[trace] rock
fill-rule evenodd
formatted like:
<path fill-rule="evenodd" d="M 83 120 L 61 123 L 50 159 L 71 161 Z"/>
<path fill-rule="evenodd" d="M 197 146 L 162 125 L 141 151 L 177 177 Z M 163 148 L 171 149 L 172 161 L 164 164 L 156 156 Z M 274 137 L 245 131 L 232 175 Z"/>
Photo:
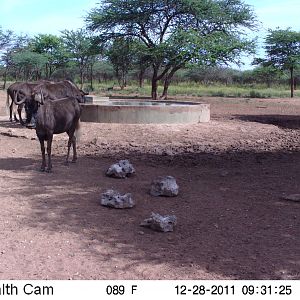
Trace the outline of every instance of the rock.
<path fill-rule="evenodd" d="M 152 181 L 151 185 L 150 194 L 153 196 L 162 196 L 173 197 L 178 195 L 178 192 L 179 188 L 174 177 L 170 176 L 167 176 L 163 177 L 161 176 L 156 179 Z"/>
<path fill-rule="evenodd" d="M 282 196 L 283 201 L 284 200 L 298 202 L 300 202 L 300 194 L 290 194 L 292 195 Z"/>
<path fill-rule="evenodd" d="M 141 226 L 150 228 L 156 231 L 165 232 L 169 232 L 174 230 L 174 226 L 176 225 L 177 221 L 177 219 L 175 215 L 172 215 L 162 216 L 156 213 L 153 213 L 152 211 L 150 218 L 144 220 L 140 225 Z"/>
<path fill-rule="evenodd" d="M 117 191 L 113 190 L 106 190 L 105 192 L 101 194 L 101 205 L 110 207 L 115 208 L 122 209 L 127 208 L 131 208 L 135 206 L 135 202 L 133 200 L 130 193 L 129 193 L 122 195 Z"/>
<path fill-rule="evenodd" d="M 106 173 L 107 176 L 117 178 L 124 178 L 127 176 L 129 176 L 135 173 L 135 170 L 131 163 L 127 160 L 120 160 L 119 162 L 110 166 Z"/>

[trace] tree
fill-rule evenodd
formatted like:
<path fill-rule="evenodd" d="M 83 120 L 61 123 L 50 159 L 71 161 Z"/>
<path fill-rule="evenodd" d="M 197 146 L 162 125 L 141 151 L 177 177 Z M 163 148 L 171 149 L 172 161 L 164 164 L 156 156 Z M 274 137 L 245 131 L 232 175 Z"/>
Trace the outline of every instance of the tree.
<path fill-rule="evenodd" d="M 7 64 L 5 63 L 6 59 L 7 51 L 7 47 L 11 44 L 13 35 L 12 31 L 3 31 L 1 27 L 0 28 L 0 53 L 3 53 L 0 62 L 3 62 L 5 66 L 4 74 L 3 78 L 4 77 L 3 89 L 5 89 L 6 83 L 7 68 Z"/>
<path fill-rule="evenodd" d="M 164 79 L 164 89 L 162 97 L 166 98 L 169 85 L 176 71 L 184 67 L 190 62 L 204 65 L 234 62 L 239 62 L 239 55 L 244 51 L 251 52 L 254 48 L 254 43 L 246 38 L 243 38 L 242 29 L 254 29 L 256 22 L 252 9 L 240 0 L 104 0 L 102 5 L 90 11 L 86 19 L 88 29 L 99 32 L 99 40 L 104 41 L 113 39 L 119 36 L 125 36 L 137 39 L 145 44 L 147 51 L 147 56 L 151 58 L 152 71 L 152 98 L 157 99 L 158 82 Z"/>
<path fill-rule="evenodd" d="M 132 44 L 130 40 L 122 37 L 117 37 L 113 42 L 107 51 L 106 54 L 108 58 L 112 64 L 114 68 L 117 79 L 122 90 L 127 84 L 127 76 L 129 71 L 133 64 L 133 57 L 134 53 L 132 48 Z"/>
<path fill-rule="evenodd" d="M 88 34 L 86 30 L 80 29 L 76 31 L 70 30 L 66 30 L 62 31 L 62 38 L 66 47 L 70 54 L 70 58 L 75 60 L 79 68 L 80 74 L 80 78 L 81 88 L 83 87 L 84 71 L 90 64 L 90 58 L 100 52 L 100 48 L 95 47 L 95 43 L 93 42 L 93 38 Z"/>
<path fill-rule="evenodd" d="M 40 77 L 41 69 L 45 66 L 47 62 L 47 58 L 45 55 L 27 50 L 23 50 L 12 55 L 12 61 L 15 67 L 19 68 L 19 74 L 22 74 L 22 79 L 25 80 L 33 80 L 31 79 L 38 80 Z"/>
<path fill-rule="evenodd" d="M 0 25 L 0 51 L 4 49 L 12 42 L 14 35 L 13 37 L 13 32 L 10 30 L 3 31 Z"/>
<path fill-rule="evenodd" d="M 265 40 L 266 59 L 257 58 L 254 60 L 254 64 L 258 64 L 265 67 L 269 67 L 270 66 L 279 70 L 289 70 L 290 74 L 290 83 L 291 97 L 295 96 L 294 95 L 294 72 L 295 68 L 299 65 L 300 61 L 300 32 L 293 31 L 289 28 L 283 30 L 278 28 L 275 30 L 269 29 L 269 33 Z"/>
<path fill-rule="evenodd" d="M 253 78 L 254 78 L 256 82 L 262 82 L 267 84 L 268 88 L 270 88 L 272 84 L 273 82 L 273 84 L 278 81 L 281 71 L 271 65 L 268 66 L 260 66 L 255 68 L 252 72 Z"/>
<path fill-rule="evenodd" d="M 28 45 L 30 41 L 30 38 L 26 35 L 15 35 L 11 30 L 7 30 L 6 32 L 1 31 L 1 27 L 0 30 L 0 50 L 2 54 L 0 62 L 4 65 L 5 69 L 4 74 L 4 82 L 3 87 L 4 89 L 6 85 L 7 75 L 9 72 L 14 70 L 14 66 L 15 66 L 12 59 L 12 56 L 23 49 L 24 49 L 29 46 Z M 16 76 L 16 72 L 15 72 L 15 78 Z"/>
<path fill-rule="evenodd" d="M 51 78 L 54 72 L 60 67 L 66 64 L 68 60 L 68 56 L 62 40 L 60 37 L 50 34 L 40 34 L 32 40 L 31 45 L 32 51 L 37 53 L 42 54 L 47 58 L 47 62 L 45 65 L 45 78 Z"/>
<path fill-rule="evenodd" d="M 98 79 L 98 83 L 102 82 L 103 81 L 105 82 L 109 80 L 113 80 L 114 76 L 114 72 L 113 67 L 109 61 L 103 60 L 99 60 L 95 62 L 94 69 L 94 74 L 97 79 Z"/>

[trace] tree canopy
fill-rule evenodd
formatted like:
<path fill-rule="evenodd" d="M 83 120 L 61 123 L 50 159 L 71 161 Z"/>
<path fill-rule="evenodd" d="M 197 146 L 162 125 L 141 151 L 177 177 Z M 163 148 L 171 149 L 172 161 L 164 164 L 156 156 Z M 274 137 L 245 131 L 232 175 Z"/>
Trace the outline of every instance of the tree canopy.
<path fill-rule="evenodd" d="M 29 48 L 34 52 L 44 55 L 47 59 L 45 66 L 45 74 L 46 78 L 51 78 L 52 75 L 58 68 L 66 63 L 68 56 L 67 54 L 61 38 L 57 36 L 50 34 L 40 34 L 32 39 L 30 43 Z"/>
<path fill-rule="evenodd" d="M 10 44 L 12 40 L 13 36 L 12 38 L 12 31 L 9 30 L 5 31 L 1 28 L 1 25 L 0 28 L 0 51 Z"/>
<path fill-rule="evenodd" d="M 99 50 L 95 45 L 92 38 L 85 29 L 80 29 L 76 31 L 72 30 L 66 30 L 62 31 L 62 39 L 69 54 L 70 58 L 74 60 L 79 67 L 80 75 L 81 89 L 83 85 L 83 76 L 84 70 L 87 66 L 93 56 L 96 55 Z"/>
<path fill-rule="evenodd" d="M 278 28 L 274 30 L 270 29 L 268 35 L 266 36 L 265 43 L 266 59 L 258 58 L 254 59 L 254 64 L 259 64 L 266 67 L 270 66 L 277 69 L 282 70 L 289 70 L 290 74 L 291 98 L 294 94 L 294 71 L 300 63 L 300 32 L 293 31 L 289 28 L 285 29 L 280 29 Z"/>
<path fill-rule="evenodd" d="M 254 29 L 256 21 L 252 8 L 239 0 L 104 0 L 99 6 L 90 11 L 86 19 L 88 29 L 98 33 L 99 41 L 110 41 L 121 36 L 134 38 L 144 43 L 144 52 L 150 60 L 153 69 L 152 84 L 152 98 L 157 99 L 157 86 L 159 80 L 164 80 L 164 91 L 162 96 L 166 97 L 169 84 L 175 72 L 190 62 L 206 65 L 214 65 L 222 63 L 239 62 L 239 56 L 244 51 L 250 52 L 254 50 L 254 43 L 243 35 L 245 28 Z"/>

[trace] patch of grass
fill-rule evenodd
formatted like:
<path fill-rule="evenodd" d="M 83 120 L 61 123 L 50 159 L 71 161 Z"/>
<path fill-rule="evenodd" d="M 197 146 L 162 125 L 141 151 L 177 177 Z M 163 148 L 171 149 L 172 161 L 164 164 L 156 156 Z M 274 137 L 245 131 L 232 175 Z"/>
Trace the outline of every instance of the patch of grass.
<path fill-rule="evenodd" d="M 264 98 L 260 92 L 256 90 L 251 90 L 249 96 L 251 98 Z"/>
<path fill-rule="evenodd" d="M 172 83 L 169 88 L 168 94 L 170 97 L 175 96 L 186 96 L 205 97 L 205 96 L 214 97 L 249 98 L 290 98 L 290 91 L 288 86 L 280 86 L 269 88 L 259 85 L 253 85 L 249 86 L 245 85 L 222 85 L 218 84 L 212 85 L 203 85 L 193 82 L 182 82 L 178 83 Z M 143 97 L 151 97 L 151 84 L 148 82 L 141 88 L 134 82 L 129 83 L 122 91 L 117 84 L 113 82 L 104 82 L 106 83 L 94 84 L 94 89 L 95 93 L 107 96 L 120 95 L 126 96 L 133 95 Z M 295 97 L 300 97 L 300 91 L 296 90 L 295 93 Z M 158 89 L 158 94 L 162 94 L 162 86 L 160 85 Z M 113 87 L 113 89 L 109 88 Z"/>

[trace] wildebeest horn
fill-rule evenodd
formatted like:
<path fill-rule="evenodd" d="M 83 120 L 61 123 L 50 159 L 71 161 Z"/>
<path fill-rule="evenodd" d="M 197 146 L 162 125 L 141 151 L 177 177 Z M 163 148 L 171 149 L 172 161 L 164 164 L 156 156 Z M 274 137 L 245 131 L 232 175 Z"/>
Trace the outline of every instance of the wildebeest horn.
<path fill-rule="evenodd" d="M 25 95 L 20 99 L 22 100 L 18 101 L 19 91 L 19 90 L 15 91 L 14 90 L 14 95 L 13 100 L 16 105 L 19 105 L 25 102 L 26 101 L 26 97 Z"/>
<path fill-rule="evenodd" d="M 80 90 L 81 94 L 84 95 L 89 95 L 89 92 L 86 92 L 81 89 Z"/>
<path fill-rule="evenodd" d="M 44 95 L 42 91 L 42 89 L 40 90 L 41 92 L 41 104 L 45 103 L 44 102 Z"/>
<path fill-rule="evenodd" d="M 43 89 L 40 89 L 40 93 L 34 94 L 36 95 L 34 97 L 35 101 L 36 101 L 41 104 L 44 104 L 44 96 L 42 90 Z M 38 97 L 36 97 L 37 95 L 38 94 Z"/>

